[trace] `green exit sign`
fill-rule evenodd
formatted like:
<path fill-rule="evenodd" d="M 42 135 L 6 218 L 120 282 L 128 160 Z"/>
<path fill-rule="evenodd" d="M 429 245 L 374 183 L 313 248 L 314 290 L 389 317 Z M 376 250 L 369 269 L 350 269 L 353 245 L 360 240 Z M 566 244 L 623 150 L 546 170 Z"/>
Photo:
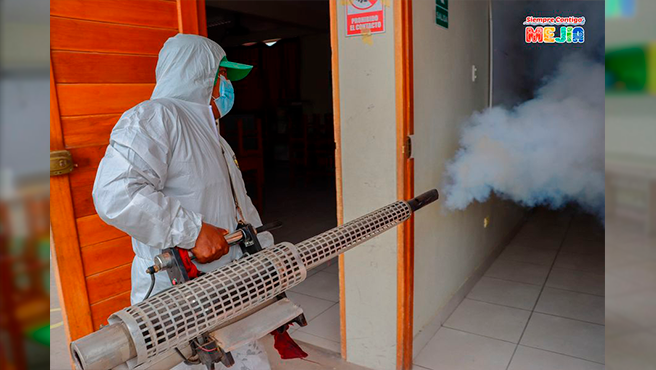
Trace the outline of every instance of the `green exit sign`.
<path fill-rule="evenodd" d="M 448 25 L 449 21 L 448 16 L 448 0 L 436 0 L 436 22 L 438 25 L 448 29 Z"/>

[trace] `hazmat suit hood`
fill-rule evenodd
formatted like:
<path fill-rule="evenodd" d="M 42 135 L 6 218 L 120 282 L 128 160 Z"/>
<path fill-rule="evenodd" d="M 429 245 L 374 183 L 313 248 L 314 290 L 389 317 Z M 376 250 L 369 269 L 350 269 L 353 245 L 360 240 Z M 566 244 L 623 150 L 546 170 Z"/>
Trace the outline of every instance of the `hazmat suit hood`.
<path fill-rule="evenodd" d="M 160 51 L 156 71 L 156 84 L 151 99 L 166 98 L 173 98 L 201 104 L 209 105 L 211 94 L 220 62 L 226 53 L 217 43 L 205 37 L 187 34 L 178 34 L 167 40 Z"/>

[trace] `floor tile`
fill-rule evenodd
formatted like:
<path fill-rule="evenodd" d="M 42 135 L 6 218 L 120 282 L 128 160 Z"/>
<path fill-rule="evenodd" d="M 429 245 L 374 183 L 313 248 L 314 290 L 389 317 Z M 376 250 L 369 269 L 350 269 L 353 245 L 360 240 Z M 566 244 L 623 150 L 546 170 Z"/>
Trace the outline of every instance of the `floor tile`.
<path fill-rule="evenodd" d="M 326 300 L 313 297 L 303 294 L 298 293 L 291 291 L 286 292 L 289 299 L 293 302 L 298 305 L 303 309 L 306 319 L 308 322 L 312 320 L 320 314 L 335 304 L 334 302 Z"/>
<path fill-rule="evenodd" d="M 418 355 L 414 362 L 418 365 L 434 370 L 505 370 L 512 356 L 516 345 L 510 343 L 442 327 Z"/>
<path fill-rule="evenodd" d="M 330 308 L 316 317 L 305 327 L 300 328 L 296 331 L 309 334 L 329 340 L 333 341 L 340 342 L 341 338 L 340 331 L 339 304 L 335 304 Z"/>
<path fill-rule="evenodd" d="M 334 302 L 339 302 L 339 283 L 337 275 L 321 271 L 319 271 L 298 285 L 292 288 L 291 291 L 300 293 Z"/>
<path fill-rule="evenodd" d="M 533 223 L 529 222 L 517 233 L 516 238 L 526 240 L 554 240 L 558 242 L 559 245 L 565 236 L 567 229 L 567 225 L 554 225 L 548 226 L 537 222 Z"/>
<path fill-rule="evenodd" d="M 549 267 L 520 262 L 505 260 L 501 259 L 497 259 L 484 275 L 487 276 L 506 280 L 519 282 L 538 285 L 542 285 L 544 283 L 549 272 Z"/>
<path fill-rule="evenodd" d="M 604 240 L 605 235 L 604 226 L 597 220 L 593 218 L 580 219 L 576 218 L 571 222 L 569 233 L 574 236 L 582 239 L 595 240 Z"/>
<path fill-rule="evenodd" d="M 334 259 L 328 262 L 330 264 L 322 271 L 325 272 L 336 274 L 339 274 L 339 264 L 337 260 L 338 259 Z"/>
<path fill-rule="evenodd" d="M 520 344 L 527 346 L 563 354 L 595 362 L 604 363 L 605 349 L 604 326 L 563 318 L 537 313 L 533 313 Z"/>
<path fill-rule="evenodd" d="M 524 247 L 518 244 L 513 245 L 509 245 L 501 254 L 499 258 L 502 259 L 510 260 L 535 264 L 549 267 L 552 265 L 557 253 L 559 253 L 555 250 L 547 250 Z"/>
<path fill-rule="evenodd" d="M 599 274 L 603 275 L 605 272 L 605 257 L 603 254 L 599 255 L 588 255 L 565 252 L 560 252 L 554 265 L 555 267 L 566 268 L 581 271 Z"/>
<path fill-rule="evenodd" d="M 420 366 L 416 364 L 413 364 L 412 366 L 412 370 L 431 370 L 431 369 L 426 367 Z"/>
<path fill-rule="evenodd" d="M 529 219 L 525 227 L 528 230 L 538 230 L 543 231 L 550 236 L 558 237 L 562 237 L 568 230 L 570 221 L 566 219 L 559 220 L 555 220 L 552 222 L 545 222 L 544 220 L 536 219 Z"/>
<path fill-rule="evenodd" d="M 526 347 L 520 345 L 517 350 L 509 366 L 508 370 L 604 370 L 604 365 L 571 357 L 563 355 L 532 348 Z"/>
<path fill-rule="evenodd" d="M 326 270 L 324 269 L 328 266 L 326 261 L 320 265 L 307 271 L 307 277 L 309 277 L 321 271 Z"/>
<path fill-rule="evenodd" d="M 541 231 L 546 231 L 552 234 L 557 231 L 566 232 L 571 220 L 567 218 L 558 219 L 558 217 L 554 218 L 544 217 L 536 217 L 534 215 L 527 220 L 527 221 L 523 226 L 522 230 Z"/>
<path fill-rule="evenodd" d="M 333 341 L 320 337 L 319 337 L 297 330 L 289 335 L 296 341 L 308 343 L 312 345 L 326 349 L 330 351 L 339 353 L 341 349 L 340 342 Z M 303 343 L 298 344 L 303 348 Z"/>
<path fill-rule="evenodd" d="M 517 246 L 529 248 L 533 249 L 546 250 L 551 250 L 555 251 L 559 250 L 561 245 L 562 239 L 560 238 L 537 238 L 533 236 L 522 234 L 514 238 L 509 244 L 509 246 Z"/>
<path fill-rule="evenodd" d="M 568 269 L 554 267 L 551 272 L 547 281 L 546 286 L 556 288 L 590 294 L 603 295 L 605 294 L 605 282 L 604 275 L 595 274 L 591 273 Z"/>
<path fill-rule="evenodd" d="M 545 287 L 534 311 L 563 317 L 585 321 L 603 325 L 605 318 L 605 298 L 601 296 L 597 296 L 588 294 L 567 291 Z"/>
<path fill-rule="evenodd" d="M 541 287 L 536 285 L 515 282 L 486 277 L 482 277 L 478 283 L 474 287 L 467 297 L 471 299 L 508 306 L 528 310 L 532 310 L 540 294 Z"/>
<path fill-rule="evenodd" d="M 605 250 L 605 244 L 603 240 L 599 241 L 591 240 L 575 237 L 570 237 L 565 240 L 563 244 L 562 250 L 563 252 L 583 254 L 587 255 L 600 254 L 604 254 Z"/>
<path fill-rule="evenodd" d="M 299 340 L 300 347 L 309 355 L 306 359 L 294 359 L 282 360 L 274 346 L 273 336 L 264 336 L 261 342 L 267 353 L 270 365 L 272 370 L 333 370 L 337 369 L 342 370 L 371 370 L 345 361 L 341 357 L 339 351 L 334 351 L 337 347 L 332 343 L 333 350 L 326 350 Z M 229 370 L 240 370 L 239 367 L 232 366 Z M 223 366 L 223 370 L 227 369 Z"/>
<path fill-rule="evenodd" d="M 516 343 L 518 342 L 530 315 L 530 311 L 522 310 L 488 303 L 465 299 L 458 307 L 444 324 L 444 327 L 460 330 L 475 334 Z"/>

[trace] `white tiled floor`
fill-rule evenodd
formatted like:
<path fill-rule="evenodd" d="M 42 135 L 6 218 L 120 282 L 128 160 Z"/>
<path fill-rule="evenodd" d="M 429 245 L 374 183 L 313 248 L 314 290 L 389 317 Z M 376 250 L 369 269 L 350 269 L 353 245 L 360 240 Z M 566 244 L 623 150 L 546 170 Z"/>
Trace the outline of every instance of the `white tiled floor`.
<path fill-rule="evenodd" d="M 297 184 L 289 185 L 288 168 L 277 163 L 275 168 L 267 178 L 266 201 L 262 217 L 264 222 L 279 220 L 283 222 L 283 227 L 273 231 L 276 241 L 299 242 L 336 226 L 336 212 L 334 180 L 318 179 L 301 184 L 300 176 Z M 290 335 L 295 339 L 336 353 L 340 352 L 339 294 L 338 267 L 337 259 L 333 259 L 320 266 L 309 271 L 306 280 L 286 293 L 290 299 L 303 308 L 308 325 L 302 329 L 295 325 L 290 328 Z M 294 194 L 291 198 L 290 191 Z"/>
<path fill-rule="evenodd" d="M 443 327 L 437 333 L 421 352 L 414 361 L 418 369 L 445 370 L 504 370 L 512 357 L 515 345 L 506 341 L 498 340 Z"/>
<path fill-rule="evenodd" d="M 450 328 L 510 342 L 517 343 L 530 316 L 530 311 L 483 302 L 465 299 L 444 324 L 443 327 Z"/>
<path fill-rule="evenodd" d="M 434 370 L 451 369 L 468 370 L 605 370 L 604 247 L 604 229 L 591 217 L 560 212 L 538 211 L 532 215 L 523 228 L 415 359 L 415 368 Z M 635 272 L 645 278 L 651 271 Z"/>
<path fill-rule="evenodd" d="M 288 295 L 291 300 L 303 308 L 308 325 L 301 328 L 295 326 L 290 329 L 290 333 L 293 338 L 334 352 L 340 352 L 340 330 L 338 264 L 337 260 L 331 260 L 309 272 L 310 276 L 303 282 L 289 291 Z"/>

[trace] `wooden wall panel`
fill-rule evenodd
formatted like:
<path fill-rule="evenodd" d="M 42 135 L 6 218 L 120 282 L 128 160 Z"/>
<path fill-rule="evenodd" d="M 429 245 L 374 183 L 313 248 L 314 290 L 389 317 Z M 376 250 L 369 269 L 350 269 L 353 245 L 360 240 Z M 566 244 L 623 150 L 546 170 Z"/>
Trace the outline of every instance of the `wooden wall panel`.
<path fill-rule="evenodd" d="M 50 214 L 52 235 L 54 242 L 50 244 L 54 262 L 53 263 L 60 301 L 63 307 L 62 316 L 65 323 L 66 335 L 68 341 L 74 340 L 92 331 L 92 320 L 90 316 L 90 309 L 83 271 L 83 265 L 79 252 L 78 233 L 74 216 L 70 191 L 70 178 L 65 176 L 59 176 L 50 178 Z M 55 87 L 55 79 L 51 60 L 50 67 L 50 150 L 64 150 L 64 141 L 60 118 L 58 99 Z"/>
<path fill-rule="evenodd" d="M 62 127 L 64 134 L 65 145 L 67 149 L 91 146 L 100 146 L 104 147 L 109 144 L 109 138 L 113 128 L 121 116 L 121 114 L 108 114 L 104 115 L 62 117 Z"/>
<path fill-rule="evenodd" d="M 74 213 L 76 218 L 88 216 L 96 213 L 92 197 L 92 189 L 99 164 L 106 151 L 106 145 L 73 148 L 69 149 L 74 161 L 79 167 L 69 175 L 71 179 L 70 191 L 73 204 Z"/>
<path fill-rule="evenodd" d="M 74 162 L 78 165 L 78 169 L 74 170 L 70 175 L 71 183 L 69 191 L 72 199 L 74 215 L 78 218 L 91 215 L 96 213 L 91 194 L 98 166 L 106 150 L 106 145 L 101 146 L 78 148 L 69 150 L 73 158 Z"/>
<path fill-rule="evenodd" d="M 93 202 L 92 192 L 93 188 L 93 183 L 88 184 L 76 184 L 71 187 L 71 192 L 75 217 L 79 218 L 91 215 L 96 214 L 95 206 Z"/>
<path fill-rule="evenodd" d="M 53 51 L 51 55 L 58 83 L 155 83 L 155 70 L 157 62 L 157 56 L 112 54 L 66 51 Z"/>
<path fill-rule="evenodd" d="M 207 29 L 207 22 L 206 11 L 205 6 L 206 6 L 204 1 L 196 1 L 197 9 L 197 15 L 198 13 L 197 21 L 199 25 L 199 30 L 198 34 L 206 37 L 208 36 Z"/>
<path fill-rule="evenodd" d="M 198 2 L 195 0 L 177 0 L 178 18 L 178 26 L 181 33 L 192 34 L 199 34 L 198 9 Z"/>
<path fill-rule="evenodd" d="M 86 278 L 89 297 L 89 302 L 93 304 L 120 294 L 131 289 L 131 262 L 112 269 L 104 271 Z"/>
<path fill-rule="evenodd" d="M 134 256 L 131 239 L 129 236 L 126 236 L 85 247 L 81 249 L 82 260 L 84 265 L 84 272 L 87 277 L 131 262 Z"/>
<path fill-rule="evenodd" d="M 173 2 L 162 2 L 162 0 L 50 0 L 50 9 L 51 15 L 56 16 L 70 18 L 136 25 L 150 26 L 177 30 L 178 24 L 176 9 L 176 4 Z"/>
<path fill-rule="evenodd" d="M 60 101 L 60 111 L 62 116 L 91 115 L 115 113 L 122 113 L 131 108 L 139 103 L 149 99 L 154 88 L 154 84 L 58 84 L 57 89 Z"/>
<path fill-rule="evenodd" d="M 95 52 L 117 53 L 151 55 L 158 55 L 160 49 L 167 39 L 177 34 L 176 30 L 153 28 L 137 26 L 114 24 L 64 18 L 51 17 L 50 27 L 51 31 L 51 50 L 65 50 Z"/>
<path fill-rule="evenodd" d="M 107 325 L 107 318 L 115 312 L 130 305 L 130 290 L 108 299 L 91 305 L 90 308 L 93 327 L 96 331 L 101 325 Z"/>
<path fill-rule="evenodd" d="M 96 214 L 93 215 L 79 218 L 76 221 L 79 236 L 80 246 L 83 247 L 88 246 L 121 237 L 126 235 L 125 233 L 107 224 Z"/>
<path fill-rule="evenodd" d="M 107 145 L 102 145 L 98 146 L 94 146 L 69 149 L 75 162 L 79 168 L 72 172 L 70 176 L 72 182 L 76 184 L 83 183 L 93 183 L 95 177 L 95 173 L 98 166 L 106 151 Z"/>

